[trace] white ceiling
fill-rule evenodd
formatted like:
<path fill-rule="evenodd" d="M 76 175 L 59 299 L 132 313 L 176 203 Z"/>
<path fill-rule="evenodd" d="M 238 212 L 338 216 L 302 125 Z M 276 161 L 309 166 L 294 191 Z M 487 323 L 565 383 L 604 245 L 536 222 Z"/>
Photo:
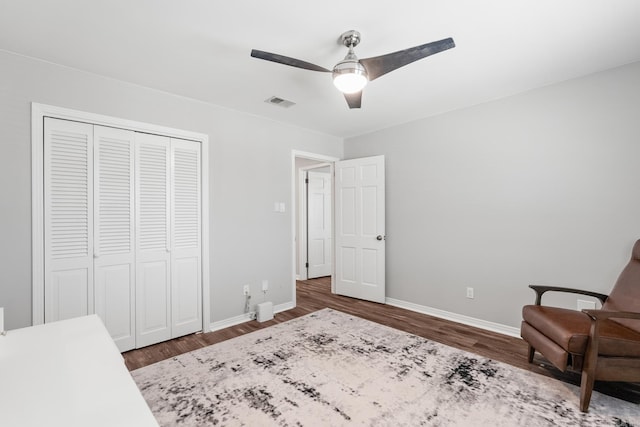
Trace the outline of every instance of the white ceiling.
<path fill-rule="evenodd" d="M 0 0 L 0 48 L 5 50 L 196 99 L 342 137 L 353 136 L 443 112 L 461 108 L 640 60 L 640 0 L 403 0 L 376 2 L 361 0 L 307 2 L 299 0 L 228 0 Z M 298 69 L 249 57 L 252 48 L 290 56 L 330 68 L 345 56 L 347 50 L 337 42 L 341 33 L 354 28 L 362 33 L 362 41 L 355 51 L 360 58 L 372 57 L 452 36 L 458 47 L 403 67 L 370 83 L 364 90 L 361 110 L 349 110 L 342 95 L 333 87 L 330 74 Z M 262 102 L 273 94 L 298 104 L 286 109 Z"/>

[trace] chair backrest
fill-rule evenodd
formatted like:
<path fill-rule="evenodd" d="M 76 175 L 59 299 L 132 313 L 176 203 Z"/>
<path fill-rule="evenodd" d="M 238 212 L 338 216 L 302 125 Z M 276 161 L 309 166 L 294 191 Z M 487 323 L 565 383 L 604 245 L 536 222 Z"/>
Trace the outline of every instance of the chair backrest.
<path fill-rule="evenodd" d="M 621 273 L 608 298 L 603 306 L 603 310 L 619 311 L 640 312 L 640 239 L 634 245 L 630 261 L 625 267 Z M 640 332 L 640 320 L 620 319 L 614 319 L 619 323 Z"/>

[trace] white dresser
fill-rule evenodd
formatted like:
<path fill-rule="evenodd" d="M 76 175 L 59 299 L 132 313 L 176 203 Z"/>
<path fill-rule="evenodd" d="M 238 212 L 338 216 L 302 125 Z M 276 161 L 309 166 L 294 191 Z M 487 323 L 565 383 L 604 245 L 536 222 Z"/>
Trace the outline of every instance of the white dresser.
<path fill-rule="evenodd" d="M 7 427 L 55 427 L 121 426 L 142 427 L 158 425 L 127 369 L 120 353 L 98 316 L 93 315 L 9 331 L 5 336 L 0 336 L 0 426 Z"/>

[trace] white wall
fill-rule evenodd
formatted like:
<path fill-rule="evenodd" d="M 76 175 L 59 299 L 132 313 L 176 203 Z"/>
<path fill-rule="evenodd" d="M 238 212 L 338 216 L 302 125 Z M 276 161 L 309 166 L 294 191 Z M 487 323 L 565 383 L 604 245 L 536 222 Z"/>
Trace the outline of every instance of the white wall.
<path fill-rule="evenodd" d="M 241 315 L 244 307 L 243 284 L 251 284 L 254 295 L 259 295 L 261 279 L 268 279 L 270 284 L 268 298 L 277 305 L 292 301 L 292 254 L 291 153 L 292 149 L 338 157 L 342 157 L 343 143 L 341 139 L 294 127 L 185 98 L 0 51 L 0 232 L 0 306 L 5 307 L 6 329 L 12 329 L 31 325 L 31 239 L 30 102 L 36 102 L 209 134 L 210 152 L 211 284 L 212 321 L 218 321 Z M 273 205 L 275 201 L 287 203 L 287 213 L 273 213 Z"/>
<path fill-rule="evenodd" d="M 387 170 L 387 297 L 515 327 L 519 326 L 522 305 L 533 302 L 534 294 L 526 285 L 545 283 L 587 288 L 608 293 L 629 256 L 633 242 L 640 237 L 640 62 L 470 108 L 445 114 L 347 140 L 345 144 L 345 158 L 385 154 Z M 465 289 L 468 285 L 475 288 L 475 299 L 465 299 Z M 562 303 L 575 309 L 576 297 L 562 299 Z"/>

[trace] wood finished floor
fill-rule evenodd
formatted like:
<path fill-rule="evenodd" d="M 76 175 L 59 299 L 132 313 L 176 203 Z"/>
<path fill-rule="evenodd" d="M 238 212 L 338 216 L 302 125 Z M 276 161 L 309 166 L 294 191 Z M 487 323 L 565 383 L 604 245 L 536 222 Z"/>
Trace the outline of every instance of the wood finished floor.
<path fill-rule="evenodd" d="M 330 277 L 297 282 L 297 307 L 275 315 L 273 320 L 261 323 L 252 321 L 213 332 L 194 334 L 123 353 L 126 365 L 129 370 L 134 370 L 175 356 L 299 317 L 324 308 L 331 308 L 401 330 L 463 350 L 527 370 L 575 384 L 579 384 L 580 376 L 575 373 L 561 373 L 547 362 L 537 353 L 533 364 L 527 363 L 527 344 L 520 339 L 395 307 L 336 295 L 330 292 Z M 640 384 L 596 382 L 595 390 L 635 403 L 640 403 Z"/>

